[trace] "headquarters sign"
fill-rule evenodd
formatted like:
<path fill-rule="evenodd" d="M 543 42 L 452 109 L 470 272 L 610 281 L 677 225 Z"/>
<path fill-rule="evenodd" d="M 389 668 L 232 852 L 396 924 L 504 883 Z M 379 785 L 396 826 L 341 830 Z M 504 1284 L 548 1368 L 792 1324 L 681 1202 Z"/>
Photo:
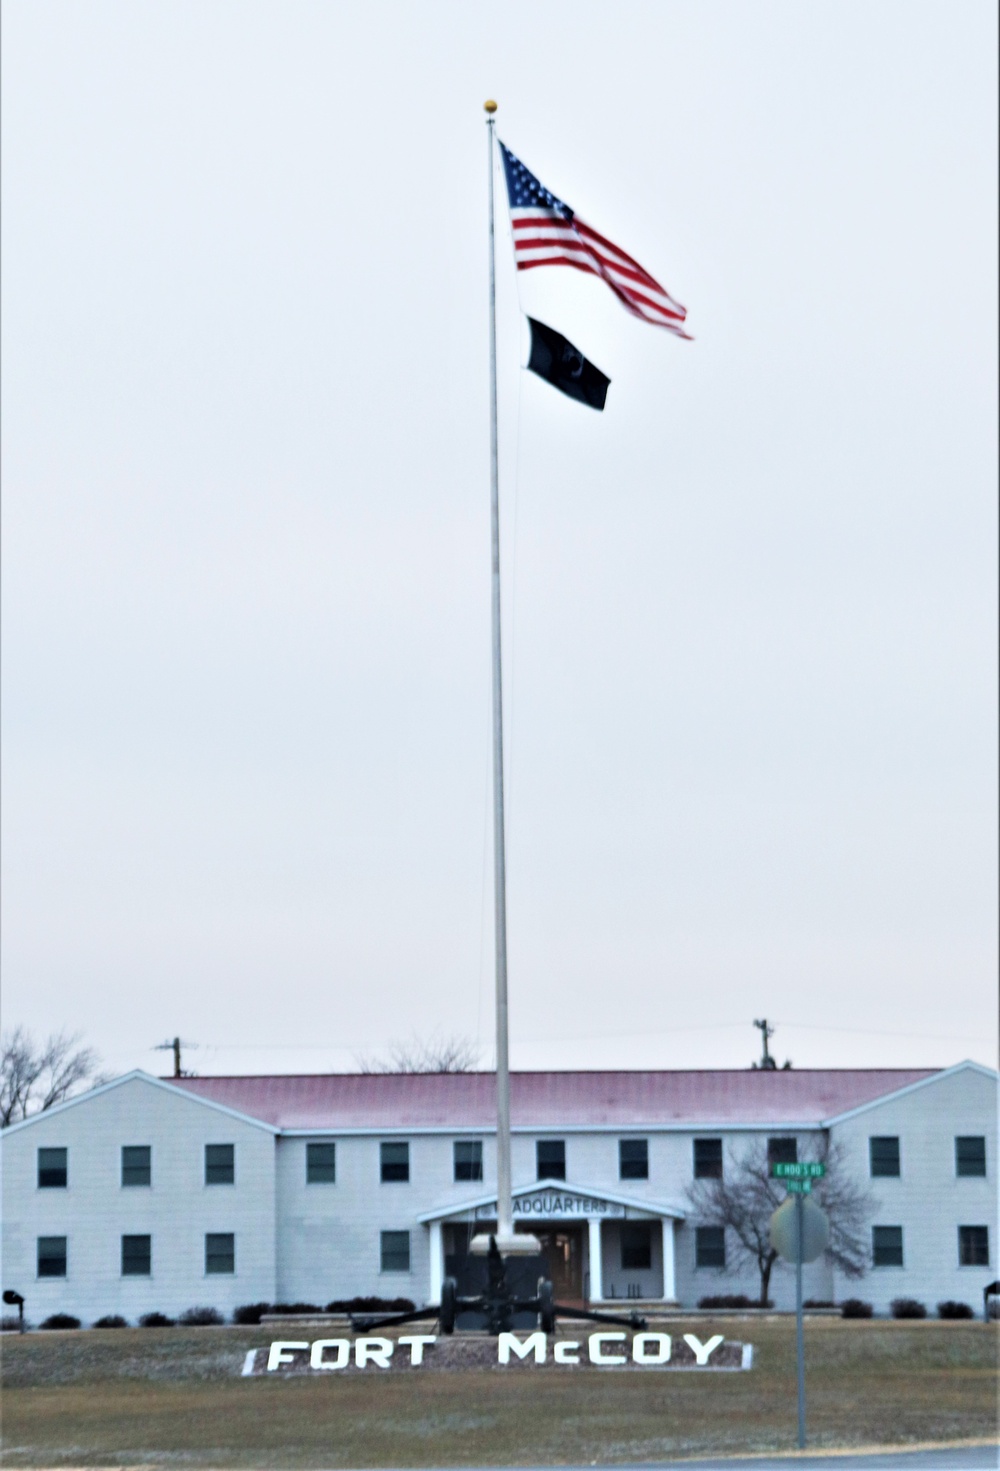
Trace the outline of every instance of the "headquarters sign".
<path fill-rule="evenodd" d="M 547 1189 L 514 1197 L 512 1204 L 514 1217 L 537 1219 L 547 1217 L 562 1219 L 586 1219 L 595 1217 L 620 1218 L 626 1215 L 625 1206 L 600 1197 L 585 1195 L 576 1192 Z M 496 1201 L 476 1207 L 475 1216 L 476 1220 L 490 1220 L 496 1217 Z"/>

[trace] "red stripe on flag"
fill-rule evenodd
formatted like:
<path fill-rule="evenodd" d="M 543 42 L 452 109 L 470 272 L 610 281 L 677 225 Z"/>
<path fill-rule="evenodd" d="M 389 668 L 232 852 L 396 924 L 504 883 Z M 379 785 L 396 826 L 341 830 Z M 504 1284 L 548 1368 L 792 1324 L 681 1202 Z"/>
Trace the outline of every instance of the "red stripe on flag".
<path fill-rule="evenodd" d="M 538 236 L 516 241 L 516 255 L 532 249 L 557 247 L 578 252 L 585 256 L 590 257 L 594 254 L 586 246 L 559 236 L 545 237 Z"/>
<path fill-rule="evenodd" d="M 532 228 L 536 225 L 550 225 L 572 230 L 576 227 L 573 219 L 550 212 L 543 212 L 531 215 L 523 214 L 511 219 L 511 225 L 514 230 Z"/>
<path fill-rule="evenodd" d="M 517 269 L 523 270 L 552 265 L 567 265 L 589 274 L 600 274 L 590 265 L 569 257 L 550 257 L 545 259 L 521 261 L 517 262 Z"/>

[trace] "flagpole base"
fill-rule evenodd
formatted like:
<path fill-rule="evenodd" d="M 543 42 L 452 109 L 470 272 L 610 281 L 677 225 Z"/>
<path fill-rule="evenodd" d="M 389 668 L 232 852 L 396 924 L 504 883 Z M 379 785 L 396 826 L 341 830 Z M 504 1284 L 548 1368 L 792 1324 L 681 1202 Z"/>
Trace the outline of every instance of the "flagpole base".
<path fill-rule="evenodd" d="M 469 1254 L 483 1256 L 489 1255 L 491 1239 L 495 1239 L 497 1248 L 502 1257 L 519 1256 L 533 1256 L 541 1254 L 541 1244 L 537 1237 L 527 1233 L 514 1233 L 502 1236 L 480 1233 L 473 1237 L 469 1245 Z"/>

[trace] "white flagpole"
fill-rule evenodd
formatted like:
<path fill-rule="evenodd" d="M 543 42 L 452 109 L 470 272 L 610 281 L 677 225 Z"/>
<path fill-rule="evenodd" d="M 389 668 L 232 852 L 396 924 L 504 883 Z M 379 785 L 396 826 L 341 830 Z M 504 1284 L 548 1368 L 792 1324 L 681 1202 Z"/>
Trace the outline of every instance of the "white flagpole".
<path fill-rule="evenodd" d="M 536 1253 L 541 1247 L 533 1236 L 514 1234 L 513 1221 L 510 1120 L 510 1092 L 508 1030 L 507 957 L 501 638 L 499 490 L 498 471 L 494 185 L 494 143 L 496 102 L 488 101 L 484 105 L 487 116 L 488 164 L 490 421 L 491 492 L 491 621 L 492 643 L 492 721 L 496 1031 L 497 1145 L 497 1244 L 505 1255 L 515 1252 Z M 480 1253 L 488 1249 L 488 1236 L 475 1237 L 469 1248 Z"/>

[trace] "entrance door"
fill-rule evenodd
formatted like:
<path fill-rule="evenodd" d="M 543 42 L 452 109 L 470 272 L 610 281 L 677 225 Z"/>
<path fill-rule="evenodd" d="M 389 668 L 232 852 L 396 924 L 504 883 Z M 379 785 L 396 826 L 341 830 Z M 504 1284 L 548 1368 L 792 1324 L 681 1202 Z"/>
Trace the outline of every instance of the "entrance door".
<path fill-rule="evenodd" d="M 558 1228 L 540 1228 L 532 1222 L 530 1229 L 539 1240 L 546 1265 L 546 1273 L 552 1282 L 555 1300 L 570 1303 L 583 1303 L 583 1227 L 570 1225 Z"/>

